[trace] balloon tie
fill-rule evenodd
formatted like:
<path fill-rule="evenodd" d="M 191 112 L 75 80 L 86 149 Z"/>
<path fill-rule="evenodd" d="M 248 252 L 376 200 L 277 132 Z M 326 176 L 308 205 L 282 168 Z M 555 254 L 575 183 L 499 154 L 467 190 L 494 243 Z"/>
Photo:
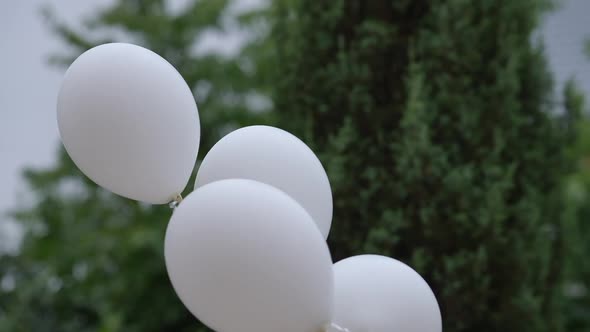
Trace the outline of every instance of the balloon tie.
<path fill-rule="evenodd" d="M 342 327 L 334 323 L 330 323 L 332 324 L 327 325 L 325 329 L 326 332 L 332 331 L 343 332 L 351 332 L 349 329 Z"/>
<path fill-rule="evenodd" d="M 181 195 L 179 194 L 177 194 L 172 201 L 168 204 L 171 209 L 175 209 L 181 203 L 183 199 Z"/>

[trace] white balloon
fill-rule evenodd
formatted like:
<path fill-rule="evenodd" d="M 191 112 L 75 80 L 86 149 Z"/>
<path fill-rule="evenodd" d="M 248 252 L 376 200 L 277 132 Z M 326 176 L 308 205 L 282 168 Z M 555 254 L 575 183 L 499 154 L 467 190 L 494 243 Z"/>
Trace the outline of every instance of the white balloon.
<path fill-rule="evenodd" d="M 205 157 L 199 168 L 195 185 L 196 188 L 218 180 L 233 178 L 251 179 L 277 187 L 289 195 L 304 207 L 316 223 L 322 234 L 327 238 L 331 226 L 333 205 L 330 184 L 326 173 L 319 160 L 307 145 L 295 136 L 283 130 L 268 126 L 249 126 L 231 132 L 214 145 Z"/>
<path fill-rule="evenodd" d="M 309 215 L 297 202 L 281 191 L 273 187 L 256 181 L 240 179 L 230 179 L 215 182 L 201 187 L 186 197 L 175 210 L 168 226 L 165 239 L 165 257 L 168 274 L 176 292 L 187 308 L 199 319 L 213 330 L 227 332 L 317 332 L 331 321 L 333 309 L 333 273 L 331 257 L 326 243 Z"/>
<path fill-rule="evenodd" d="M 423 278 L 411 268 L 400 261 L 387 257 L 375 255 L 361 255 L 351 257 L 340 261 L 334 265 L 335 291 L 335 304 L 334 323 L 353 332 L 389 332 L 393 331 L 414 332 L 442 332 L 442 321 L 439 307 L 433 292 Z"/>
<path fill-rule="evenodd" d="M 114 193 L 133 199 L 156 204 L 169 202 L 185 188 L 194 167 L 199 146 L 200 130 L 198 111 L 192 92 L 182 77 L 171 64 L 154 52 L 135 45 L 120 43 L 111 43 L 95 47 L 80 55 L 72 64 L 66 73 L 58 96 L 57 115 L 59 130 L 65 148 L 76 165 L 93 181 Z"/>

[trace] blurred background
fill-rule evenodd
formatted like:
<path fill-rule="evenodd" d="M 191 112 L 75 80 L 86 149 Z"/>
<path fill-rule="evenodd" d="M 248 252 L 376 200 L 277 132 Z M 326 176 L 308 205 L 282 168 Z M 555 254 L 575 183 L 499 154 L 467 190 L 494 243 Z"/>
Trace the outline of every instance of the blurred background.
<path fill-rule="evenodd" d="M 66 67 L 83 51 L 98 44 L 114 41 L 132 42 L 154 50 L 173 64 L 192 88 L 201 112 L 202 138 L 199 159 L 225 134 L 247 124 L 277 125 L 299 136 L 318 154 L 330 178 L 334 196 L 334 219 L 329 242 L 334 261 L 361 253 L 380 253 L 402 260 L 422 274 L 434 290 L 441 307 L 445 331 L 590 331 L 590 211 L 590 124 L 585 96 L 590 95 L 590 0 L 496 0 L 373 0 L 169 0 L 27 0 L 0 2 L 0 331 L 86 331 L 115 332 L 209 331 L 189 314 L 175 295 L 165 272 L 162 238 L 171 212 L 167 206 L 152 206 L 129 201 L 97 187 L 77 170 L 61 147 L 55 119 L 56 96 Z"/>

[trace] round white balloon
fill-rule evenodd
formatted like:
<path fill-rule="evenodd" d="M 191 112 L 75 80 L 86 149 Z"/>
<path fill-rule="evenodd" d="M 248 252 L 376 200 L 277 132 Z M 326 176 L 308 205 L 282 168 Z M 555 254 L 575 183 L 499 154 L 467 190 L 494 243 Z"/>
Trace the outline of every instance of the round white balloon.
<path fill-rule="evenodd" d="M 67 71 L 58 96 L 57 115 L 59 130 L 65 148 L 76 165 L 93 181 L 116 194 L 136 200 L 157 204 L 169 202 L 184 189 L 195 165 L 200 137 L 200 127 L 197 107 L 192 92 L 182 77 L 171 64 L 155 53 L 139 46 L 122 43 L 112 43 L 98 46 L 86 51 L 75 60 Z"/>
<path fill-rule="evenodd" d="M 214 145 L 205 157 L 199 168 L 195 185 L 196 188 L 218 180 L 233 178 L 251 179 L 271 185 L 280 189 L 289 195 L 305 208 L 314 220 L 323 235 L 327 238 L 331 226 L 333 205 L 330 184 L 326 173 L 319 160 L 309 147 L 295 136 L 283 130 L 268 126 L 249 126 L 231 132 Z"/>
<path fill-rule="evenodd" d="M 168 273 L 173 286 L 181 300 L 194 315 L 213 330 L 227 332 L 317 332 L 331 321 L 333 309 L 333 275 L 332 262 L 327 245 L 308 213 L 295 201 L 283 192 L 273 187 L 256 181 L 240 179 L 230 179 L 215 182 L 202 187 L 188 195 L 175 210 L 168 226 L 165 239 L 165 256 Z"/>
<path fill-rule="evenodd" d="M 353 332 L 389 332 L 393 331 L 416 332 L 442 332 L 442 325 L 440 310 L 436 299 L 431 289 L 422 277 L 410 267 L 401 262 L 391 258 L 377 255 L 361 255 L 348 258 L 334 264 L 335 292 L 335 304 L 334 323 Z"/>

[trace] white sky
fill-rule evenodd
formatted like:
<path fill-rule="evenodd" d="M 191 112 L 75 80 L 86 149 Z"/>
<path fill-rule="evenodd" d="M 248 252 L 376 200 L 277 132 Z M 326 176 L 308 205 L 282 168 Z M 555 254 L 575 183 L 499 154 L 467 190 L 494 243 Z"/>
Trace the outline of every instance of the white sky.
<path fill-rule="evenodd" d="M 555 80 L 558 85 L 562 84 L 569 78 L 574 77 L 585 93 L 590 103 L 590 59 L 583 54 L 583 44 L 585 39 L 590 37 L 590 0 L 562 0 L 562 5 L 555 12 L 548 16 L 543 27 L 543 32 L 545 41 L 546 51 L 548 55 L 550 65 L 554 73 Z"/>
<path fill-rule="evenodd" d="M 58 138 L 55 110 L 56 98 L 62 74 L 61 70 L 49 66 L 46 59 L 48 54 L 59 50 L 62 45 L 48 30 L 40 15 L 40 7 L 47 3 L 53 4 L 62 17 L 71 22 L 76 22 L 81 13 L 89 11 L 90 3 L 97 5 L 108 3 L 109 0 L 80 1 L 72 0 L 32 0 L 16 1 L 0 0 L 0 210 L 13 206 L 22 183 L 19 177 L 20 170 L 25 166 L 41 167 L 47 165 L 54 160 Z"/>
<path fill-rule="evenodd" d="M 55 115 L 56 97 L 63 73 L 60 69 L 50 67 L 46 61 L 48 55 L 64 47 L 47 28 L 40 16 L 39 9 L 44 4 L 51 5 L 59 17 L 73 23 L 92 13 L 95 8 L 109 4 L 113 0 L 0 0 L 0 232 L 9 225 L 2 226 L 2 212 L 14 207 L 27 191 L 19 174 L 24 166 L 41 167 L 50 165 L 54 160 L 59 140 Z M 586 59 L 582 53 L 582 43 L 585 37 L 590 37 L 590 22 L 587 18 L 590 11 L 590 0 L 564 0 L 562 6 L 546 20 L 543 32 L 551 66 L 558 84 L 574 75 L 587 95 L 590 96 L 590 60 Z M 240 36 L 223 41 L 225 45 L 238 44 Z M 261 2 L 254 0 L 239 0 L 243 4 Z M 175 0 L 180 6 L 185 0 Z"/>
<path fill-rule="evenodd" d="M 55 113 L 56 98 L 62 74 L 59 70 L 48 66 L 46 60 L 47 54 L 60 49 L 60 43 L 48 30 L 40 16 L 40 7 L 44 4 L 53 4 L 60 16 L 70 22 L 76 22 L 80 15 L 95 6 L 108 1 L 104 0 L 81 1 L 71 0 L 23 0 L 19 1 L 0 0 L 0 248 L 14 246 L 3 242 L 11 240 L 9 234 L 14 233 L 15 227 L 5 222 L 6 218 L 1 215 L 4 211 L 17 205 L 17 198 L 26 192 L 20 174 L 24 166 L 41 167 L 46 166 L 53 162 L 57 151 L 58 135 Z"/>

